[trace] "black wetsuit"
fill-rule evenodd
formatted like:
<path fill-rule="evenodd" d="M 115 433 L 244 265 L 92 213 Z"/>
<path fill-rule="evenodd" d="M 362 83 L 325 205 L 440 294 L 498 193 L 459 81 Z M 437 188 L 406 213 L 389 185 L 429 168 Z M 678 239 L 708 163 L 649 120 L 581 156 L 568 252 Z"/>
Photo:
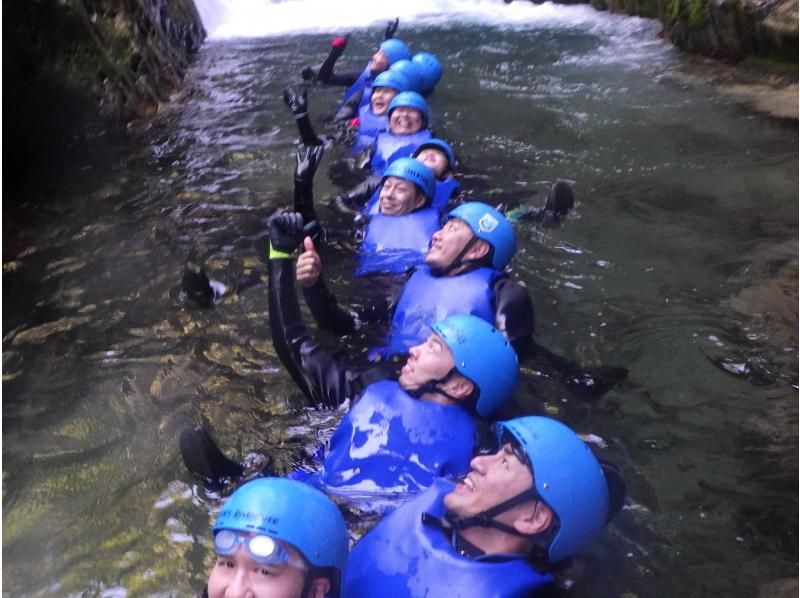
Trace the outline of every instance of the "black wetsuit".
<path fill-rule="evenodd" d="M 335 408 L 347 399 L 355 400 L 367 385 L 379 380 L 393 378 L 396 372 L 384 366 L 375 366 L 363 371 L 347 368 L 312 337 L 302 318 L 295 288 L 294 259 L 271 259 L 269 263 L 269 318 L 273 342 L 277 354 L 298 386 L 313 405 L 322 405 Z"/>

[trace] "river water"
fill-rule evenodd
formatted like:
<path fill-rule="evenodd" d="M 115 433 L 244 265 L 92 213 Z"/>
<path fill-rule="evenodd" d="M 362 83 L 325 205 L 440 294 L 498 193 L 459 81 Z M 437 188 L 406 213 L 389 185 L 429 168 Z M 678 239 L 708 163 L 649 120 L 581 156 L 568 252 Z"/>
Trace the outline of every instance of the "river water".
<path fill-rule="evenodd" d="M 305 64 L 320 64 L 333 34 L 354 31 L 341 67 L 362 68 L 389 18 L 400 15 L 402 39 L 443 58 L 447 73 L 430 102 L 437 134 L 451 140 L 461 160 L 464 186 L 488 197 L 541 205 L 551 182 L 561 177 L 573 182 L 578 206 L 561 227 L 542 231 L 521 223 L 513 275 L 526 283 L 536 303 L 538 342 L 587 366 L 620 365 L 630 369 L 629 380 L 592 403 L 540 384 L 525 369 L 517 397 L 606 442 L 597 452 L 620 465 L 630 486 L 627 506 L 613 525 L 578 558 L 571 596 L 774 596 L 763 584 L 797 576 L 797 215 L 798 143 L 797 126 L 748 112 L 708 88 L 687 87 L 680 75 L 694 69 L 685 56 L 659 39 L 656 22 L 597 13 L 587 7 L 448 0 L 403 3 L 395 12 L 365 1 L 334 14 L 319 0 L 279 3 L 197 2 L 211 36 L 186 79 L 185 93 L 150 120 L 131 123 L 124 138 L 102 135 L 72 147 L 73 161 L 43 170 L 40 181 L 8 199 L 3 225 L 3 596 L 182 596 L 200 593 L 212 558 L 207 534 L 220 500 L 185 473 L 178 454 L 176 436 L 184 425 L 208 424 L 230 455 L 252 459 L 269 454 L 283 471 L 335 425 L 336 415 L 293 410 L 299 395 L 271 348 L 265 285 L 229 297 L 210 311 L 182 305 L 176 292 L 186 260 L 203 261 L 212 277 L 227 283 L 264 272 L 252 244 L 263 236 L 265 217 L 289 201 L 297 131 L 279 95 Z M 351 263 L 337 249 L 327 251 L 335 288 L 346 297 Z M 314 87 L 309 96 L 315 121 L 331 112 L 341 91 Z M 319 198 L 337 192 L 323 164 L 315 187 Z"/>

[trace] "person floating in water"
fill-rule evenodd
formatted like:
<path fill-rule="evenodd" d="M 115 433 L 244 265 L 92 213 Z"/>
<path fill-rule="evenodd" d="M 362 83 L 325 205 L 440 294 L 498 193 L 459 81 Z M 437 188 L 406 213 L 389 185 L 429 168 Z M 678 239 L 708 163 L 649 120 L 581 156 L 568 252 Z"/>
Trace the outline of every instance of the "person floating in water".
<path fill-rule="evenodd" d="M 372 176 L 380 178 L 388 165 L 398 158 L 411 156 L 420 145 L 433 137 L 428 127 L 429 109 L 423 97 L 415 92 L 404 91 L 394 94 L 386 109 L 387 125 L 385 130 L 374 129 L 374 136 L 360 140 L 358 146 L 364 158 L 356 160 L 355 168 L 357 169 L 370 164 Z M 310 121 L 306 92 L 298 93 L 291 87 L 284 89 L 284 99 L 296 120 L 302 143 L 307 146 L 315 146 L 324 145 L 325 141 L 316 134 Z M 384 111 L 382 106 L 374 106 L 368 103 L 372 110 Z M 402 83 L 396 79 L 390 87 L 399 87 Z M 388 77 L 382 81 L 392 80 Z"/>
<path fill-rule="evenodd" d="M 210 573 L 205 593 L 205 598 L 229 598 L 235 596 L 282 598 L 337 598 L 341 596 L 341 585 L 348 558 L 348 534 L 344 520 L 337 506 L 324 494 L 304 483 L 280 478 L 261 478 L 242 485 L 223 504 L 212 529 L 214 548 L 217 556 Z"/>
<path fill-rule="evenodd" d="M 430 206 L 435 190 L 435 178 L 433 172 L 419 161 L 409 158 L 400 158 L 389 166 L 381 179 L 379 190 L 379 206 L 375 213 L 365 218 L 360 216 L 358 236 L 362 241 L 358 249 L 359 265 L 356 274 L 360 276 L 379 273 L 400 274 L 422 263 L 431 235 L 439 226 L 439 213 Z M 322 146 L 311 146 L 299 150 L 294 178 L 295 184 L 295 211 L 300 212 L 306 222 L 317 220 L 313 197 L 313 178 L 324 151 Z"/>
<path fill-rule="evenodd" d="M 312 241 L 308 240 L 297 262 L 297 277 L 303 288 L 306 300 L 319 327 L 340 335 L 353 333 L 360 321 L 391 321 L 391 332 L 387 340 L 388 355 L 402 353 L 428 336 L 431 323 L 452 314 L 474 314 L 494 324 L 518 347 L 530 345 L 533 332 L 533 306 L 526 290 L 502 274 L 516 250 L 516 234 L 507 219 L 493 207 L 481 202 L 466 202 L 450 212 L 440 228 L 437 216 L 427 228 L 416 226 L 417 230 L 387 227 L 386 233 L 380 225 L 389 219 L 379 214 L 371 216 L 378 219 L 372 236 L 373 246 L 387 246 L 380 238 L 383 233 L 390 241 L 396 234 L 403 238 L 416 238 L 424 232 L 429 235 L 423 242 L 428 249 L 420 254 L 421 260 L 404 287 L 397 304 L 381 300 L 368 304 L 368 313 L 341 309 L 322 276 L 322 261 Z M 381 255 L 366 255 L 359 269 L 367 269 L 382 263 L 384 271 L 403 273 L 413 262 L 408 259 L 398 262 L 392 252 Z M 303 191 L 295 195 L 302 198 L 306 218 L 314 216 L 311 177 L 306 175 L 307 182 L 296 179 L 296 187 L 302 185 Z M 398 203 L 401 192 L 385 182 L 378 195 L 379 211 Z M 408 165 L 409 171 L 430 172 L 420 161 L 405 157 L 392 164 L 387 173 Z M 400 268 L 390 268 L 395 261 Z"/>
<path fill-rule="evenodd" d="M 299 213 L 279 213 L 270 218 L 269 291 L 269 316 L 275 352 L 311 405 L 335 408 L 350 400 L 350 407 L 331 438 L 320 473 L 308 480 L 327 492 L 342 495 L 408 495 L 426 489 L 437 476 L 465 474 L 479 436 L 479 418 L 489 418 L 508 399 L 518 380 L 517 355 L 502 333 L 480 318 L 468 315 L 455 315 L 432 324 L 430 334 L 422 343 L 410 349 L 408 359 L 396 378 L 386 367 L 374 367 L 361 371 L 346 367 L 312 337 L 304 324 L 295 289 L 292 251 L 308 237 Z M 221 470 L 206 455 L 213 450 L 207 431 L 186 429 L 181 434 L 181 452 L 188 469 L 207 478 L 241 474 L 242 469 L 234 466 Z"/>
<path fill-rule="evenodd" d="M 327 85 L 348 86 L 340 102 L 344 104 L 354 97 L 358 98 L 356 106 L 367 104 L 369 97 L 369 90 L 375 77 L 400 60 L 411 58 L 411 53 L 406 44 L 400 40 L 393 37 L 399 23 L 398 19 L 389 23 L 384 33 L 384 40 L 363 70 L 359 72 L 334 73 L 335 63 L 344 52 L 348 44 L 349 34 L 335 38 L 332 42 L 329 54 L 316 74 L 311 68 L 307 67 L 301 72 L 304 80 L 315 80 Z"/>
<path fill-rule="evenodd" d="M 421 598 L 431 596 L 489 596 L 497 598 L 518 598 L 531 596 L 554 581 L 553 569 L 585 547 L 617 513 L 624 502 L 625 484 L 615 467 L 600 463 L 581 439 L 566 426 L 550 418 L 527 416 L 497 424 L 498 451 L 473 458 L 470 471 L 459 483 L 438 479 L 428 490 L 389 514 L 365 535 L 353 548 L 345 577 L 344 592 L 348 598 L 371 598 L 380 594 L 397 598 Z"/>
<path fill-rule="evenodd" d="M 519 353 L 531 359 L 546 378 L 557 380 L 584 399 L 595 399 L 628 376 L 625 368 L 603 367 L 587 370 L 570 360 L 555 354 L 534 341 L 534 307 L 527 290 L 504 274 L 516 250 L 516 233 L 507 218 L 495 208 L 482 202 L 473 201 L 460 204 L 446 216 L 444 224 L 431 237 L 423 264 L 416 268 L 399 293 L 399 298 L 387 297 L 383 287 L 378 287 L 378 297 L 368 289 L 361 288 L 361 304 L 342 309 L 322 276 L 322 260 L 312 240 L 308 239 L 297 261 L 297 279 L 303 288 L 305 299 L 319 327 L 338 335 L 351 335 L 364 323 L 390 323 L 385 345 L 372 353 L 373 357 L 400 355 L 426 337 L 431 323 L 448 315 L 468 313 L 478 316 L 493 324 L 504 333 Z M 296 198 L 300 198 L 306 214 L 313 214 L 313 196 L 310 175 L 305 182 L 296 180 Z M 557 182 L 555 194 L 571 196 L 568 185 Z M 391 259 L 391 254 L 385 254 L 384 259 Z"/>
<path fill-rule="evenodd" d="M 420 52 L 410 59 L 403 59 L 393 63 L 389 69 L 382 74 L 388 73 L 401 76 L 405 83 L 405 91 L 413 91 L 425 97 L 431 94 L 442 75 L 442 66 L 438 59 L 432 54 L 425 52 Z M 347 121 L 359 116 L 367 104 L 369 90 L 365 89 L 364 93 L 354 95 L 340 106 L 333 118 L 334 121 Z M 372 84 L 373 89 L 378 85 L 377 76 Z"/>
<path fill-rule="evenodd" d="M 449 143 L 441 139 L 434 138 L 424 142 L 414 150 L 412 157 L 423 163 L 432 170 L 436 178 L 434 197 L 431 205 L 442 214 L 447 210 L 447 206 L 458 196 L 461 186 L 454 176 L 456 161 L 455 153 Z M 334 197 L 333 202 L 341 209 L 347 212 L 357 211 L 366 214 L 376 214 L 379 204 L 379 179 L 375 177 L 368 177 L 365 181 L 347 193 Z"/>

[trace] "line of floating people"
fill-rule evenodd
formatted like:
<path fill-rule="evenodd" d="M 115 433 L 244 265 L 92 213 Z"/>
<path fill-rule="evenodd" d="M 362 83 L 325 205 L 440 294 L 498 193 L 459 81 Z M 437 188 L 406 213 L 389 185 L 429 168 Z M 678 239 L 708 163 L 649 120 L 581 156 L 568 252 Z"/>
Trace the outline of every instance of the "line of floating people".
<path fill-rule="evenodd" d="M 430 115 L 426 100 L 444 73 L 440 61 L 428 51 L 414 54 L 395 36 L 398 20 L 389 23 L 380 46 L 361 73 L 334 73 L 335 63 L 347 48 L 348 36 L 337 37 L 319 71 L 303 69 L 304 84 L 346 85 L 330 136 L 318 136 L 310 120 L 307 93 L 288 86 L 283 97 L 297 124 L 303 144 L 296 157 L 293 210 L 280 210 L 269 218 L 268 280 L 269 322 L 276 354 L 312 408 L 347 409 L 317 462 L 279 478 L 267 471 L 239 486 L 223 504 L 212 530 L 216 557 L 205 591 L 207 596 L 296 597 L 528 597 L 553 583 L 562 568 L 616 515 L 624 501 L 625 485 L 617 468 L 599 459 L 575 432 L 554 418 L 523 414 L 510 398 L 518 380 L 520 358 L 533 359 L 571 387 L 598 392 L 624 377 L 625 371 L 608 380 L 534 343 L 534 311 L 527 289 L 504 274 L 516 251 L 516 232 L 508 216 L 494 206 L 460 193 L 454 149 L 428 129 Z M 353 218 L 358 241 L 358 306 L 342 307 L 326 284 L 318 246 L 338 233 L 320 226 L 313 195 L 313 180 L 325 150 L 333 143 L 348 144 L 350 166 L 370 173 L 356 188 L 335 198 L 332 204 Z M 304 321 L 296 289 L 298 283 L 318 328 L 349 336 L 366 323 L 386 325 L 386 343 L 369 351 L 370 363 L 358 369 L 348 365 L 317 341 Z M 183 429 L 178 443 L 186 468 L 211 483 L 243 479 L 246 467 L 224 456 L 205 427 Z M 390 499 L 382 519 L 350 549 L 348 531 L 337 503 L 358 505 L 364 497 Z M 537 222 L 557 222 L 575 205 L 571 186 L 559 180 L 551 189 L 544 208 L 530 211 Z M 184 272 L 183 291 L 208 306 L 214 291 L 204 273 Z"/>

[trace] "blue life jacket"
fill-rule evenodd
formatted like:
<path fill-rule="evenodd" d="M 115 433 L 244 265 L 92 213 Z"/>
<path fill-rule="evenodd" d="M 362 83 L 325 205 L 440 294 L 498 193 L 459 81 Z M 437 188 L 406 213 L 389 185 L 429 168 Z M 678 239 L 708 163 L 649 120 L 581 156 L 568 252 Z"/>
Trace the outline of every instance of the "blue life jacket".
<path fill-rule="evenodd" d="M 359 249 L 359 266 L 356 272 L 357 277 L 380 272 L 399 274 L 422 264 L 432 236 L 440 227 L 440 214 L 434 209 L 429 207 L 419 209 L 406 215 L 396 216 L 377 214 L 371 217 L 366 230 L 365 238 Z"/>
<path fill-rule="evenodd" d="M 356 139 L 352 149 L 352 154 L 359 154 L 369 147 L 374 145 L 379 134 L 387 130 L 388 126 L 388 116 L 385 114 L 381 116 L 374 115 L 370 104 L 360 109 L 358 113 L 359 121 L 359 127 Z"/>
<path fill-rule="evenodd" d="M 387 166 L 395 160 L 401 157 L 410 157 L 419 145 L 432 138 L 432 135 L 429 129 L 425 128 L 413 134 L 407 135 L 395 135 L 389 131 L 379 134 L 376 140 L 371 161 L 372 174 L 376 176 L 382 176 Z"/>
<path fill-rule="evenodd" d="M 425 341 L 431 333 L 430 325 L 453 314 L 469 314 L 479 317 L 492 324 L 495 322 L 495 316 L 493 286 L 501 273 L 491 268 L 482 267 L 464 273 L 451 276 L 434 276 L 427 265 L 415 271 L 406 283 L 396 308 L 391 324 L 388 350 L 389 354 L 405 353 L 410 348 Z"/>
<path fill-rule="evenodd" d="M 402 389 L 397 381 L 384 380 L 369 385 L 344 417 L 330 440 L 330 447 L 318 480 L 318 487 L 336 494 L 388 494 L 417 493 L 430 486 L 437 477 L 452 475 L 462 475 L 468 471 L 477 435 L 472 417 L 462 407 L 442 405 L 414 398 Z"/>
<path fill-rule="evenodd" d="M 445 480 L 437 480 L 428 490 L 386 516 L 356 544 L 350 554 L 343 585 L 343 596 L 350 598 L 373 598 L 378 595 L 396 598 L 523 598 L 529 596 L 537 589 L 554 581 L 551 574 L 538 572 L 518 555 L 492 555 L 492 560 L 471 559 L 461 555 L 452 547 L 450 537 L 433 524 L 421 522 L 423 512 L 441 519 L 446 511 L 442 498 L 454 489 L 455 485 Z M 497 560 L 499 556 L 508 557 L 507 560 Z"/>
<path fill-rule="evenodd" d="M 345 104 L 352 96 L 367 87 L 371 87 L 371 84 L 374 77 L 371 72 L 369 62 L 367 66 L 354 83 L 349 87 L 345 91 L 341 101 L 341 105 Z M 362 101 L 364 96 L 362 94 Z"/>
<path fill-rule="evenodd" d="M 446 211 L 447 205 L 450 199 L 460 187 L 460 183 L 452 176 L 450 176 L 443 181 L 437 179 L 435 194 L 431 205 L 442 214 Z"/>

